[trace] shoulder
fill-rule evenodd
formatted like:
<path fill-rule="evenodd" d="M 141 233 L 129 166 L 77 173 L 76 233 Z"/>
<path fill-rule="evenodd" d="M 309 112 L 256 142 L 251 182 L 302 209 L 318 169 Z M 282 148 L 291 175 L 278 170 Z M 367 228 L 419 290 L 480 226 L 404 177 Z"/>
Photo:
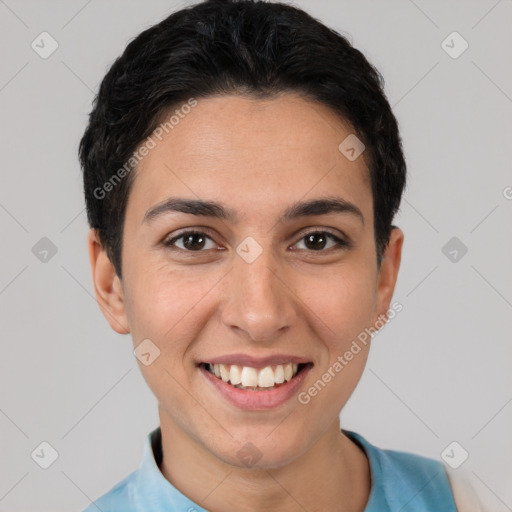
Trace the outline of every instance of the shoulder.
<path fill-rule="evenodd" d="M 95 500 L 85 509 L 81 512 L 98 512 L 99 509 L 103 512 L 134 512 L 136 511 L 133 493 L 133 484 L 137 475 L 137 470 L 131 473 L 115 485 L 107 492 Z"/>
<path fill-rule="evenodd" d="M 370 464 L 372 484 L 369 506 L 373 500 L 378 507 L 387 506 L 389 510 L 402 510 L 422 512 L 443 510 L 443 512 L 456 512 L 457 510 L 445 467 L 440 461 L 408 452 L 380 448 L 371 444 L 362 436 L 354 432 L 344 430 L 345 434 L 366 452 Z M 373 512 L 371 505 L 367 512 Z"/>

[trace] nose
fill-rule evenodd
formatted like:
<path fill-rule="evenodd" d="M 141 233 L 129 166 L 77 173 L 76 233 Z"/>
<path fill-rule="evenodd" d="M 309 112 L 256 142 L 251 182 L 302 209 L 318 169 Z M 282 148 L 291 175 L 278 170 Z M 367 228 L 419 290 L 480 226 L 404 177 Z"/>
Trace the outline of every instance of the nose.
<path fill-rule="evenodd" d="M 250 340 L 262 343 L 274 341 L 286 331 L 293 323 L 297 317 L 296 300 L 290 286 L 286 281 L 284 274 L 277 269 L 272 257 L 270 249 L 265 249 L 257 259 L 249 263 L 237 255 L 235 257 L 234 266 L 225 278 L 226 296 L 222 311 L 222 323 L 231 329 L 244 333 Z"/>

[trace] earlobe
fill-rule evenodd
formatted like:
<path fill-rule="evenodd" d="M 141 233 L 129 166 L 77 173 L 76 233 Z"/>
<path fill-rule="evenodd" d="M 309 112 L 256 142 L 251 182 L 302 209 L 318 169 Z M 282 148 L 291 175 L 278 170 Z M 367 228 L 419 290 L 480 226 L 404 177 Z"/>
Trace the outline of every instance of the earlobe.
<path fill-rule="evenodd" d="M 376 318 L 383 317 L 387 319 L 389 307 L 392 298 L 398 275 L 401 259 L 402 248 L 404 239 L 404 234 L 401 229 L 394 227 L 391 232 L 389 242 L 383 256 L 378 277 Z"/>
<path fill-rule="evenodd" d="M 92 276 L 96 299 L 103 314 L 109 323 L 112 329 L 120 334 L 128 334 L 130 331 L 126 315 L 123 289 L 114 267 L 101 244 L 99 237 L 95 229 L 91 228 L 89 231 L 87 240 Z"/>

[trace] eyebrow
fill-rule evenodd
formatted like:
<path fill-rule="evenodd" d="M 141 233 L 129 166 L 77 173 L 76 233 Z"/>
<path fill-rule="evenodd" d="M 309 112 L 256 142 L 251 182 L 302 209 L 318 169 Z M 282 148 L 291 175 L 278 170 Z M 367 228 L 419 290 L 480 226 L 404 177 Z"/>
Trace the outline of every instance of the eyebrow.
<path fill-rule="evenodd" d="M 215 218 L 237 223 L 238 216 L 235 210 L 229 208 L 220 203 L 209 201 L 174 197 L 170 197 L 147 210 L 145 214 L 142 222 L 147 223 L 170 212 L 179 212 L 198 216 Z M 349 214 L 355 216 L 364 224 L 364 217 L 360 209 L 352 203 L 340 197 L 328 197 L 324 198 L 294 203 L 285 210 L 278 221 L 289 221 L 303 217 L 323 215 L 334 213 Z"/>

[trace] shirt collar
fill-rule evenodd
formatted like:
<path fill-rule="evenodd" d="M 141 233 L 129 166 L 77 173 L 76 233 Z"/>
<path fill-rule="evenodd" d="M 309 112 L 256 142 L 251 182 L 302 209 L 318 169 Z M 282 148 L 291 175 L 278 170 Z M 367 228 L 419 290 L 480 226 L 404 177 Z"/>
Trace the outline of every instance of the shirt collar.
<path fill-rule="evenodd" d="M 378 455 L 377 449 L 362 436 L 355 432 L 348 430 L 342 429 L 342 432 L 358 446 L 365 454 L 368 460 L 370 470 L 371 484 L 370 494 L 364 510 L 364 512 L 371 512 L 375 510 L 386 510 L 387 506 L 387 502 L 385 500 L 385 496 L 382 477 L 382 469 Z"/>
<path fill-rule="evenodd" d="M 169 482 L 163 475 L 160 470 L 159 465 L 162 460 L 161 431 L 159 426 L 146 436 L 142 460 L 137 473 L 132 499 L 137 505 L 137 510 L 150 510 L 153 512 L 165 512 L 171 510 L 175 510 L 178 512 L 208 512 L 199 506 L 184 495 Z"/>

